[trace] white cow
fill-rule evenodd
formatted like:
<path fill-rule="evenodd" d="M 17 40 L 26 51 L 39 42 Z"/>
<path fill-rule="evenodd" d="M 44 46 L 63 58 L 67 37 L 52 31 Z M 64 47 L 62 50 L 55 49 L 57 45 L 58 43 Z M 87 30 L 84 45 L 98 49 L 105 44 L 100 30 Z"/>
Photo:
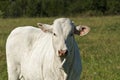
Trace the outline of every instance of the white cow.
<path fill-rule="evenodd" d="M 81 36 L 82 36 L 88 33 L 90 29 L 89 27 L 85 26 L 79 26 L 75 27 L 71 20 L 68 18 L 58 18 L 60 19 L 56 19 L 52 25 L 38 23 L 39 28 L 31 27 L 33 26 L 19 27 L 17 28 L 12 31 L 7 40 L 6 47 L 7 66 L 8 70 L 8 80 L 80 80 L 81 66 L 81 61 L 78 47 L 75 41 L 73 33 L 78 34 Z"/>

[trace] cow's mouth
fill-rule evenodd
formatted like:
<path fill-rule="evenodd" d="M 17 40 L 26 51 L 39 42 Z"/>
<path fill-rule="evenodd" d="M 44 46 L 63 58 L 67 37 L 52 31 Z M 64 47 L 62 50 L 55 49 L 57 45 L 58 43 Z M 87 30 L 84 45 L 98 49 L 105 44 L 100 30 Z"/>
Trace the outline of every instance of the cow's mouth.
<path fill-rule="evenodd" d="M 68 54 L 69 54 L 67 50 L 67 53 L 63 54 L 65 55 L 60 56 L 61 62 L 60 67 L 58 68 L 63 69 L 63 65 L 65 64 Z"/>
<path fill-rule="evenodd" d="M 66 59 L 65 57 L 62 61 L 62 62 L 59 68 L 62 69 L 63 69 L 63 66 L 66 61 Z"/>

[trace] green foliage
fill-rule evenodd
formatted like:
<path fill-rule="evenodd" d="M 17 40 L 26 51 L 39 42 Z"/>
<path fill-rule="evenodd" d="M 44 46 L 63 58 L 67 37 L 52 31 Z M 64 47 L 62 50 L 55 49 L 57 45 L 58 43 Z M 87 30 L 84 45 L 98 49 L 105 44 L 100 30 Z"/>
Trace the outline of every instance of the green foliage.
<path fill-rule="evenodd" d="M 4 13 L 0 10 L 0 18 L 2 18 Z"/>
<path fill-rule="evenodd" d="M 81 17 L 70 18 L 74 21 L 77 26 L 79 24 L 84 25 L 88 25 L 91 29 L 90 33 L 88 33 L 88 35 L 82 37 L 78 36 L 75 36 L 77 42 L 80 49 L 81 54 L 82 64 L 83 70 L 82 71 L 81 80 L 120 80 L 120 36 L 119 38 L 120 30 L 120 16 L 108 16 L 106 17 L 91 17 L 79 18 Z M 0 80 L 8 80 L 7 77 L 7 68 L 6 63 L 5 46 L 6 40 L 9 34 L 12 30 L 18 26 L 32 25 L 36 26 L 38 22 L 52 24 L 52 23 L 55 18 L 19 18 L 15 19 L 0 19 Z"/>
<path fill-rule="evenodd" d="M 0 10 L 4 13 L 3 16 L 6 17 L 21 17 L 25 16 L 26 17 L 45 17 L 62 16 L 70 16 L 70 15 L 74 16 L 84 14 L 83 16 L 92 16 L 90 15 L 94 16 L 99 15 L 97 16 L 106 15 L 117 15 L 115 14 L 119 15 L 120 13 L 120 0 L 74 0 L 76 1 L 72 0 L 3 0 L 5 1 L 1 0 L 0 1 Z"/>
<path fill-rule="evenodd" d="M 107 7 L 108 9 L 107 13 L 110 14 L 110 13 L 113 14 L 120 14 L 120 0 L 114 0 L 116 1 L 112 0 L 108 0 Z"/>

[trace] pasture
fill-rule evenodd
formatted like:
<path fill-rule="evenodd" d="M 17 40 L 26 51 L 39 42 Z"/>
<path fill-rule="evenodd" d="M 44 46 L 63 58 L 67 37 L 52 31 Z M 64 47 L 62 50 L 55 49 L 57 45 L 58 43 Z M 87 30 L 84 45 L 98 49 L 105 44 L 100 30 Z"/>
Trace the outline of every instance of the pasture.
<path fill-rule="evenodd" d="M 71 18 L 75 23 L 76 25 L 80 24 L 89 26 L 91 29 L 90 33 L 88 33 L 88 35 L 82 37 L 76 36 L 75 37 L 77 42 L 80 49 L 82 62 L 82 71 L 81 80 L 120 80 L 120 16 L 107 16 L 105 17 L 81 17 Z M 5 46 L 6 40 L 8 36 L 12 29 L 16 28 L 15 27 L 28 25 L 37 26 L 36 22 L 37 23 L 39 22 L 43 23 L 47 23 L 52 24 L 53 20 L 57 18 L 17 18 L 15 19 L 0 19 L 0 80 L 7 80 L 7 70 L 6 63 Z"/>

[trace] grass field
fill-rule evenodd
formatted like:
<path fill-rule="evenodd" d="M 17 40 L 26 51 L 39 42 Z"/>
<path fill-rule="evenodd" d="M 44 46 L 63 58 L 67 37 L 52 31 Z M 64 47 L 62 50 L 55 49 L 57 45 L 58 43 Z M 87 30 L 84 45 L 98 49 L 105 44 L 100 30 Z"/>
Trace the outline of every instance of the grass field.
<path fill-rule="evenodd" d="M 83 37 L 75 36 L 77 42 L 81 52 L 82 64 L 83 68 L 81 78 L 81 80 L 120 80 L 120 16 L 107 16 L 105 17 L 90 17 L 80 18 L 82 17 L 71 18 L 77 25 L 79 24 L 88 25 L 91 29 L 90 33 L 87 35 Z M 48 23 L 52 24 L 52 21 L 56 18 L 19 18 L 17 19 L 0 19 L 0 80 L 7 80 L 7 73 L 6 62 L 5 49 L 5 45 L 7 37 L 12 29 L 13 29 L 18 26 L 22 26 L 29 25 L 36 26 L 36 24 L 37 22 Z"/>

